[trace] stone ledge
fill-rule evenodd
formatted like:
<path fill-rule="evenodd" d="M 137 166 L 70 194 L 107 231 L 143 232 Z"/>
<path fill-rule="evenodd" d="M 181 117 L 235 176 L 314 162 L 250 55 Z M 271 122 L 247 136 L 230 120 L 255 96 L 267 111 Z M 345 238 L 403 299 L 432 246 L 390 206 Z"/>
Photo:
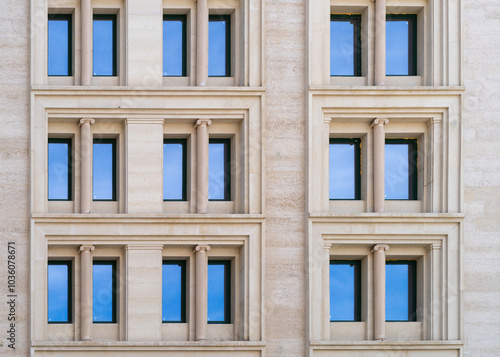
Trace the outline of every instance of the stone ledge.
<path fill-rule="evenodd" d="M 315 349 L 328 350 L 377 350 L 458 350 L 462 349 L 464 345 L 464 341 L 460 340 L 442 341 L 432 341 L 427 341 L 310 341 L 309 345 Z"/>

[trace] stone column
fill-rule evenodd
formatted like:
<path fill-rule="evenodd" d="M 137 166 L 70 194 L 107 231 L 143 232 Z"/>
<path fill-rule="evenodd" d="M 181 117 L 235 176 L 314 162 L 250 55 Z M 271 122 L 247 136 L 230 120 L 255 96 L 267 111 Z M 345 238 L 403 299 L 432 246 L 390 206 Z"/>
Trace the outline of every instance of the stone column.
<path fill-rule="evenodd" d="M 90 118 L 81 118 L 80 123 L 81 134 L 80 141 L 80 162 L 81 166 L 80 179 L 80 193 L 81 213 L 85 213 L 87 214 L 91 212 L 92 190 L 92 174 L 91 176 L 92 160 L 91 151 L 92 145 L 92 137 L 90 125 L 95 123 L 95 120 Z"/>
<path fill-rule="evenodd" d="M 206 340 L 207 316 L 207 298 L 208 264 L 206 252 L 210 250 L 210 245 L 197 245 L 194 251 L 196 256 L 195 261 L 195 291 L 196 295 L 195 300 L 195 337 L 197 341 Z"/>
<path fill-rule="evenodd" d="M 212 120 L 197 120 L 195 125 L 197 128 L 197 168 L 196 172 L 197 180 L 197 192 L 196 196 L 197 200 L 197 213 L 207 213 L 208 197 L 208 126 L 211 126 Z"/>
<path fill-rule="evenodd" d="M 374 203 L 374 207 L 373 212 L 380 213 L 384 212 L 385 190 L 385 135 L 384 126 L 389 123 L 389 119 L 380 118 L 376 118 L 371 125 L 373 128 L 373 168 L 373 181 Z"/>
<path fill-rule="evenodd" d="M 208 9 L 207 0 L 197 0 L 197 45 L 196 49 L 197 53 L 197 72 L 196 82 L 198 86 L 205 86 L 207 81 L 208 75 Z"/>
<path fill-rule="evenodd" d="M 94 251 L 95 247 L 91 245 L 82 245 L 80 248 L 80 290 L 81 309 L 80 316 L 80 322 L 81 340 L 86 341 L 92 340 L 91 327 L 92 329 L 92 259 L 91 252 Z"/>
<path fill-rule="evenodd" d="M 385 251 L 389 250 L 389 246 L 385 244 L 379 244 L 374 246 L 371 251 L 374 255 L 373 271 L 374 291 L 374 299 L 373 297 L 374 305 L 374 340 L 385 340 L 385 284 Z"/>
<path fill-rule="evenodd" d="M 92 52 L 91 48 L 92 38 L 92 11 L 91 0 L 81 0 L 81 86 L 88 86 L 91 84 L 92 72 Z"/>
<path fill-rule="evenodd" d="M 324 253 L 322 275 L 322 288 L 324 297 L 330 296 L 330 250 L 333 244 L 324 243 Z M 323 298 L 322 301 L 323 318 L 322 335 L 322 340 L 326 341 L 330 340 L 330 298 Z"/>
<path fill-rule="evenodd" d="M 381 86 L 385 85 L 386 67 L 386 0 L 376 0 L 375 17 L 375 86 Z"/>

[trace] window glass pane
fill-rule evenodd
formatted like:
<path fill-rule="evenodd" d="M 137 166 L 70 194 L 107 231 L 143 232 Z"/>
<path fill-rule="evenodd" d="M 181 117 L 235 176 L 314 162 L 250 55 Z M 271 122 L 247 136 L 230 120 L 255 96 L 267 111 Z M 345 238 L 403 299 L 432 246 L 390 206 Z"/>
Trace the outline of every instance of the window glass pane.
<path fill-rule="evenodd" d="M 409 70 L 409 20 L 392 20 L 386 22 L 386 75 L 410 75 Z"/>
<path fill-rule="evenodd" d="M 49 139 L 48 148 L 48 200 L 71 200 L 71 147 L 70 140 L 53 140 Z"/>
<path fill-rule="evenodd" d="M 330 143 L 329 149 L 330 147 L 329 178 L 329 199 L 357 199 L 356 191 L 357 177 L 359 174 L 359 170 L 358 165 L 356 165 L 357 160 L 356 155 L 356 147 L 359 143 L 346 143 L 339 142 L 335 143 Z"/>
<path fill-rule="evenodd" d="M 358 42 L 359 24 L 360 24 L 358 16 L 337 16 L 333 15 L 330 24 L 330 76 L 347 76 L 360 75 L 358 72 L 358 65 L 359 46 Z"/>
<path fill-rule="evenodd" d="M 163 148 L 163 163 L 164 167 L 163 178 L 163 200 L 185 200 L 185 142 L 175 141 L 169 142 L 165 140 Z"/>
<path fill-rule="evenodd" d="M 48 76 L 71 76 L 71 15 L 49 15 L 48 26 Z"/>
<path fill-rule="evenodd" d="M 229 273 L 229 264 L 225 262 L 221 262 L 211 261 L 208 266 L 208 322 L 228 322 L 229 316 L 227 316 L 227 310 L 229 302 L 229 296 L 226 296 L 226 291 L 229 291 L 229 282 L 227 278 Z"/>
<path fill-rule="evenodd" d="M 181 15 L 176 15 L 174 16 L 165 16 L 163 23 L 163 76 L 185 76 L 185 51 L 186 47 L 185 40 L 185 27 L 186 17 Z"/>
<path fill-rule="evenodd" d="M 114 312 L 115 304 L 115 292 L 114 279 L 115 269 L 113 263 L 94 262 L 93 267 L 93 322 L 114 322 L 115 310 Z"/>
<path fill-rule="evenodd" d="M 409 277 L 407 264 L 386 264 L 386 320 L 391 321 L 408 321 L 409 283 L 408 278 Z"/>
<path fill-rule="evenodd" d="M 114 172 L 115 168 L 114 147 L 114 140 L 110 141 L 103 141 L 94 140 L 93 149 L 93 200 L 115 200 L 115 187 Z"/>
<path fill-rule="evenodd" d="M 355 296 L 359 294 L 359 290 L 357 285 L 359 281 L 359 262 L 350 263 L 330 263 L 330 321 L 358 321 L 359 319 L 358 305 L 360 296 Z"/>
<path fill-rule="evenodd" d="M 229 25 L 229 16 L 224 16 L 210 16 L 209 25 L 209 46 L 208 69 L 208 76 L 230 76 L 229 69 L 229 56 L 230 54 L 228 33 Z"/>
<path fill-rule="evenodd" d="M 162 309 L 162 321 L 167 322 L 185 322 L 184 311 L 184 301 L 185 271 L 184 273 L 185 266 L 184 262 L 180 263 L 164 262 L 163 267 L 162 284 L 163 282 Z"/>
<path fill-rule="evenodd" d="M 417 161 L 416 141 L 405 139 L 386 139 L 385 150 L 385 199 L 416 199 Z"/>
<path fill-rule="evenodd" d="M 116 76 L 115 68 L 116 62 L 115 55 L 116 57 L 115 48 L 115 16 L 109 15 L 104 16 L 95 14 L 93 22 L 93 72 L 94 76 Z"/>
<path fill-rule="evenodd" d="M 211 140 L 209 144 L 209 200 L 230 200 L 229 194 L 230 190 L 230 186 L 229 179 L 230 175 L 229 168 L 229 140 Z"/>
<path fill-rule="evenodd" d="M 71 286 L 70 287 L 71 262 L 48 262 L 48 323 L 61 322 L 71 322 Z"/>

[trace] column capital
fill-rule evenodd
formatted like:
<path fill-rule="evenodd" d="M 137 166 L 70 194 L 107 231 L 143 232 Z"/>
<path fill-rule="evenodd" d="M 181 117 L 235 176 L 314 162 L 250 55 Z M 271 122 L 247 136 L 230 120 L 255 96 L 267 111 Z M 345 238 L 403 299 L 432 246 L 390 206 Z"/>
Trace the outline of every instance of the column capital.
<path fill-rule="evenodd" d="M 331 243 L 324 243 L 323 247 L 324 249 L 329 251 L 331 249 L 332 245 Z"/>
<path fill-rule="evenodd" d="M 441 117 L 434 117 L 436 118 L 432 118 L 427 121 L 427 126 L 430 126 L 436 124 L 441 124 L 443 120 L 442 119 Z"/>
<path fill-rule="evenodd" d="M 198 127 L 201 126 L 210 126 L 212 124 L 212 120 L 208 119 L 198 119 L 195 124 L 194 126 Z"/>
<path fill-rule="evenodd" d="M 426 248 L 426 252 L 429 252 L 435 250 L 440 250 L 442 247 L 441 243 L 433 243 L 429 244 Z"/>
<path fill-rule="evenodd" d="M 389 250 L 389 245 L 385 244 L 378 244 L 374 246 L 370 252 L 370 253 L 374 253 L 380 251 L 384 252 Z"/>
<path fill-rule="evenodd" d="M 371 127 L 373 127 L 379 125 L 385 125 L 389 124 L 389 119 L 385 118 L 378 118 L 374 119 L 370 126 Z"/>
<path fill-rule="evenodd" d="M 207 245 L 199 244 L 201 245 L 197 245 L 193 251 L 195 253 L 202 252 L 206 252 L 210 250 L 212 248 L 208 245 Z"/>
<path fill-rule="evenodd" d="M 95 246 L 91 245 L 81 245 L 79 249 L 80 252 L 84 252 L 87 251 L 91 252 L 95 250 Z"/>
<path fill-rule="evenodd" d="M 95 119 L 91 118 L 81 118 L 79 122 L 79 126 L 86 125 L 84 124 L 88 124 L 90 125 L 95 123 Z"/>
<path fill-rule="evenodd" d="M 332 118 L 323 118 L 323 124 L 331 125 L 329 124 L 332 122 Z"/>

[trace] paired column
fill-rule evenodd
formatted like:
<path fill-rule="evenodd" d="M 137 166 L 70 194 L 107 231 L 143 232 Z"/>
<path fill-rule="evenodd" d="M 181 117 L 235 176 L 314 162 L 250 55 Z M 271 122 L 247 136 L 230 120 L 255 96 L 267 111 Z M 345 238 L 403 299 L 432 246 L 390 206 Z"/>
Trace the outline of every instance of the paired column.
<path fill-rule="evenodd" d="M 87 214 L 91 212 L 92 188 L 92 179 L 91 172 L 92 159 L 91 155 L 92 141 L 92 135 L 90 125 L 95 123 L 95 120 L 91 118 L 82 118 L 80 121 L 81 138 L 80 136 L 80 161 L 81 167 L 80 178 L 81 186 L 80 190 L 81 194 L 80 200 L 81 206 L 81 213 L 85 213 Z"/>
<path fill-rule="evenodd" d="M 385 340 L 385 284 L 386 280 L 385 273 L 385 251 L 389 250 L 389 246 L 385 244 L 379 244 L 374 246 L 371 252 L 374 254 L 373 272 L 374 288 L 374 301 L 373 299 L 374 307 L 374 340 Z"/>
<path fill-rule="evenodd" d="M 198 86 L 205 86 L 207 81 L 208 75 L 208 16 L 209 18 L 207 0 L 197 0 L 197 49 L 196 47 L 197 55 L 197 73 L 196 82 Z"/>
<path fill-rule="evenodd" d="M 91 0 L 81 0 L 81 85 L 86 86 L 91 85 L 92 72 L 92 53 L 91 49 L 92 17 L 92 11 Z"/>
<path fill-rule="evenodd" d="M 94 251 L 95 247 L 91 245 L 82 245 L 80 248 L 80 264 L 81 284 L 80 288 L 81 312 L 80 322 L 81 340 L 85 341 L 89 341 L 93 338 L 91 337 L 92 317 L 92 259 L 91 252 Z"/>
<path fill-rule="evenodd" d="M 212 124 L 212 120 L 197 120 L 195 125 L 197 128 L 197 189 L 197 203 L 196 207 L 197 213 L 207 213 L 208 199 L 208 142 L 208 127 Z"/>
<path fill-rule="evenodd" d="M 373 168 L 374 175 L 373 180 L 374 204 L 374 213 L 380 213 L 384 212 L 385 194 L 385 136 L 384 125 L 390 123 L 388 119 L 376 118 L 371 125 L 373 128 L 374 147 Z"/>
<path fill-rule="evenodd" d="M 385 85 L 386 67 L 386 0 L 376 0 L 375 13 L 375 86 L 381 86 Z"/>
<path fill-rule="evenodd" d="M 196 286 L 195 290 L 196 294 L 195 301 L 195 338 L 197 341 L 206 340 L 207 318 L 207 306 L 208 262 L 206 252 L 210 250 L 210 245 L 197 245 L 194 251 L 195 255 L 195 282 Z"/>

